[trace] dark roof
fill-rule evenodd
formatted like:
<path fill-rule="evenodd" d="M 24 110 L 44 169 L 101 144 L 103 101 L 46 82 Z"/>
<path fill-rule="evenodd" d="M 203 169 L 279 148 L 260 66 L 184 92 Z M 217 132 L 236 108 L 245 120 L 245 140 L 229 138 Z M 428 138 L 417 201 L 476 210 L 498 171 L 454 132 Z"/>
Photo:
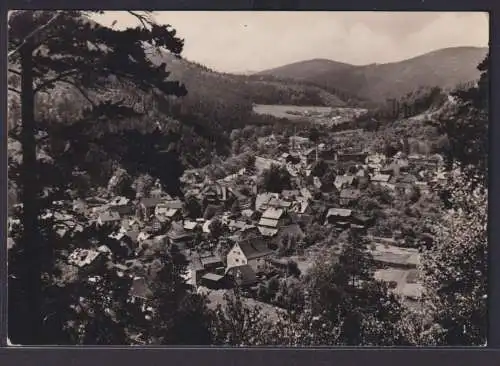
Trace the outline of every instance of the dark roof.
<path fill-rule="evenodd" d="M 244 283 L 253 283 L 257 281 L 257 278 L 255 272 L 249 264 L 240 266 L 235 267 L 231 267 L 226 271 L 237 280 L 240 276 L 240 280 Z"/>
<path fill-rule="evenodd" d="M 179 239 L 189 237 L 192 235 L 186 231 L 183 226 L 183 225 L 177 222 L 173 222 L 171 228 L 168 233 L 167 236 L 171 239 Z"/>
<path fill-rule="evenodd" d="M 147 197 L 149 198 L 143 198 L 140 203 L 146 207 L 154 207 L 160 203 L 162 202 L 161 198 L 151 197 Z"/>
<path fill-rule="evenodd" d="M 131 295 L 129 296 L 145 299 L 152 295 L 152 292 L 146 283 L 145 279 L 141 277 L 142 278 L 136 278 L 134 279 L 129 293 Z"/>
<path fill-rule="evenodd" d="M 130 232 L 126 232 L 125 235 L 126 236 L 129 238 L 134 242 L 136 242 L 138 237 L 139 233 L 138 231 L 128 231 Z"/>
<path fill-rule="evenodd" d="M 238 244 L 242 251 L 245 256 L 248 260 L 257 258 L 271 254 L 272 250 L 268 248 L 267 244 L 258 238 L 250 238 L 238 243 Z"/>
<path fill-rule="evenodd" d="M 203 266 L 207 265 L 220 263 L 222 262 L 220 258 L 220 257 L 213 255 L 214 256 L 207 257 L 203 257 L 201 258 L 201 262 Z"/>

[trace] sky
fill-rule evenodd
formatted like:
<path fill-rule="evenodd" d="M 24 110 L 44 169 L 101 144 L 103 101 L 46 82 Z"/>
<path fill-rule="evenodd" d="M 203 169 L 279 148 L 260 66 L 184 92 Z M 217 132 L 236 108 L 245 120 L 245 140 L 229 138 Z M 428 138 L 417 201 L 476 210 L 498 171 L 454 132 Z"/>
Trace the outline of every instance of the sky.
<path fill-rule="evenodd" d="M 255 72 L 303 60 L 322 58 L 359 65 L 394 62 L 420 55 L 441 48 L 463 46 L 487 47 L 489 42 L 489 21 L 487 13 L 478 12 L 304 12 L 170 11 L 154 12 L 154 19 L 161 24 L 170 24 L 185 41 L 182 57 L 197 62 L 218 71 L 237 73 Z M 101 15 L 93 17 L 96 21 L 109 26 L 116 20 L 114 27 L 119 29 L 137 25 L 138 21 L 130 13 L 119 11 L 108 11 Z"/>

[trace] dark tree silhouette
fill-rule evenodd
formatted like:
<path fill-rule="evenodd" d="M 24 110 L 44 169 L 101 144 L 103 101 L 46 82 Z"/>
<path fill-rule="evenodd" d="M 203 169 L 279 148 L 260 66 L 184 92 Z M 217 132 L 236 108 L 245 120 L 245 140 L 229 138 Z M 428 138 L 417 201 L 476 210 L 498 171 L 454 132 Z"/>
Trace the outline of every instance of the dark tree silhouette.
<path fill-rule="evenodd" d="M 23 234 L 20 243 L 24 250 L 26 269 L 23 273 L 23 289 L 25 293 L 26 312 L 21 316 L 11 318 L 21 322 L 9 321 L 9 328 L 21 328 L 26 330 L 22 342 L 26 344 L 38 344 L 43 342 L 42 319 L 42 264 L 40 260 L 41 244 L 38 217 L 41 208 L 40 203 L 41 187 L 38 183 L 41 173 L 36 154 L 38 125 L 35 116 L 36 97 L 41 93 L 49 93 L 57 85 L 69 86 L 80 93 L 89 104 L 85 114 L 89 120 L 98 121 L 108 118 L 127 117 L 138 114 L 132 108 L 125 106 L 122 102 L 111 99 L 99 100 L 95 95 L 106 90 L 111 80 L 125 84 L 132 85 L 141 90 L 155 93 L 160 96 L 169 95 L 183 96 L 187 91 L 177 82 L 167 81 L 169 74 L 164 63 L 159 66 L 154 65 L 148 58 L 145 43 L 157 48 L 165 48 L 178 55 L 182 51 L 183 41 L 176 37 L 175 31 L 168 26 L 156 25 L 149 17 L 133 13 L 141 20 L 142 26 L 121 31 L 99 25 L 88 18 L 89 12 L 75 11 L 16 11 L 9 17 L 9 72 L 13 75 L 20 77 L 20 89 L 9 88 L 10 91 L 19 95 L 21 104 L 21 140 L 23 157 L 20 176 Z M 22 310 L 12 301 L 9 306 L 11 314 Z"/>

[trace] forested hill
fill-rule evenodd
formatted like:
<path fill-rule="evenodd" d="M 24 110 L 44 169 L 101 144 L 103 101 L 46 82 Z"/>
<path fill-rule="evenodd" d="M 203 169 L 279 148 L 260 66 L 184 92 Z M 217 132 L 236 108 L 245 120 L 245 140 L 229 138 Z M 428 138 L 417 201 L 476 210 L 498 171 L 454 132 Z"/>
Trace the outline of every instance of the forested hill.
<path fill-rule="evenodd" d="M 326 106 L 343 106 L 347 104 L 340 97 L 317 86 L 305 85 L 293 80 L 259 80 L 246 75 L 239 75 L 217 72 L 197 63 L 178 58 L 166 52 L 159 55 L 154 53 L 150 56 L 155 63 L 165 62 L 172 73 L 171 79 L 180 81 L 185 84 L 189 95 L 183 99 L 190 100 L 202 99 L 207 102 L 214 101 L 222 101 L 226 104 L 277 104 L 309 105 Z"/>
<path fill-rule="evenodd" d="M 358 96 L 359 98 L 375 102 L 382 102 L 389 98 L 399 99 L 406 94 L 423 87 L 439 87 L 445 89 L 454 88 L 459 84 L 474 81 L 479 78 L 479 71 L 475 68 L 486 56 L 487 48 L 469 47 L 453 47 L 430 52 L 413 58 L 398 62 L 360 66 L 349 65 L 328 60 L 312 60 L 287 65 L 258 73 L 259 77 L 263 75 L 296 79 L 320 86 L 328 90 L 335 88 Z"/>

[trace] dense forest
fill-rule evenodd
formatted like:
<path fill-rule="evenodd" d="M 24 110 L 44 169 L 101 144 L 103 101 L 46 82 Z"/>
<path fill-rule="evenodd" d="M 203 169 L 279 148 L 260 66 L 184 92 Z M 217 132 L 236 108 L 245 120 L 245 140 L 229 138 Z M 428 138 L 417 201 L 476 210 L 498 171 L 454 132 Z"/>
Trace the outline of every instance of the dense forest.
<path fill-rule="evenodd" d="M 339 345 L 484 345 L 486 341 L 486 314 L 487 242 L 486 238 L 488 91 L 488 57 L 479 65 L 480 83 L 453 93 L 454 103 L 445 103 L 447 96 L 441 89 L 419 90 L 400 100 L 414 116 L 426 111 L 439 111 L 417 126 L 394 122 L 402 117 L 373 110 L 367 119 L 352 122 L 371 132 L 367 121 L 376 123 L 375 131 L 393 132 L 395 142 L 429 132 L 446 137 L 447 142 L 432 147 L 446 155 L 451 178 L 442 195 L 444 206 L 451 209 L 432 225 L 434 244 L 423 253 L 423 281 L 427 290 L 418 309 L 407 308 L 389 291 L 387 285 L 374 279 L 372 261 L 361 237 L 351 230 L 341 239 L 347 244 L 339 255 L 325 255 L 301 281 L 290 280 L 261 290 L 261 296 L 273 297 L 284 311 L 272 319 L 258 308 L 245 305 L 239 288 L 227 294 L 225 304 L 209 309 L 207 297 L 192 290 L 182 277 L 188 262 L 176 247 L 147 247 L 141 261 L 134 268 L 137 274 L 150 273 L 155 280 L 151 290 L 151 311 L 146 315 L 138 305 L 127 301 L 132 279 L 105 265 L 99 266 L 100 280 L 91 281 L 73 275 L 63 260 L 71 250 L 97 243 L 121 251 L 105 229 L 90 225 L 61 238 L 56 232 L 56 215 L 43 215 L 47 210 L 58 211 L 53 202 L 87 197 L 107 186 L 111 176 L 120 170 L 129 182 L 147 176 L 158 180 L 171 195 L 181 195 L 179 178 L 187 167 L 202 167 L 222 158 L 252 152 L 251 142 L 235 154 L 235 141 L 256 140 L 256 134 L 284 130 L 283 121 L 252 114 L 252 103 L 345 105 L 347 95 L 306 85 L 218 74 L 181 59 L 183 43 L 170 26 L 159 25 L 146 14 L 133 13 L 142 25 L 121 32 L 89 21 L 90 11 L 16 11 L 9 17 L 9 182 L 12 198 L 20 201 L 11 214 L 20 220 L 10 234 L 15 244 L 9 251 L 9 339 L 16 344 L 88 344 L 111 345 L 136 344 L 171 345 L 285 345 L 296 346 Z M 277 170 L 264 177 L 265 184 L 275 190 L 273 175 L 278 177 L 280 188 L 290 180 Z M 252 165 L 252 158 L 244 154 L 236 164 Z M 146 48 L 158 48 L 162 55 L 156 60 Z M 328 235 L 315 227 L 317 239 L 328 240 Z M 66 211 L 78 217 L 71 207 Z M 136 192 L 121 192 L 134 197 Z"/>

